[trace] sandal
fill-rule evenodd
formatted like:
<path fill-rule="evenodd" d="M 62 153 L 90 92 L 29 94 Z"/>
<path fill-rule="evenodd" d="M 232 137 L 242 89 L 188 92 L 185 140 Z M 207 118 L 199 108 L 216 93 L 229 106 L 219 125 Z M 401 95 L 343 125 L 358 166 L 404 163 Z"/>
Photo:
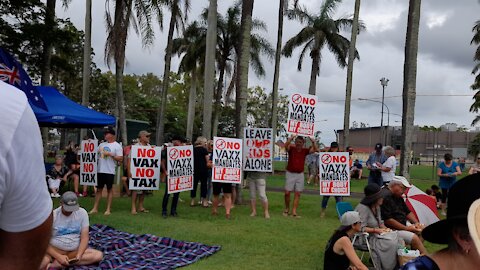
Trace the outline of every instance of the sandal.
<path fill-rule="evenodd" d="M 145 213 L 149 213 L 149 210 L 145 209 L 142 209 L 137 212 Z"/>
<path fill-rule="evenodd" d="M 302 217 L 296 214 L 292 214 L 292 215 L 293 218 L 297 218 L 298 219 Z"/>
<path fill-rule="evenodd" d="M 284 215 L 282 216 L 288 217 L 289 215 L 289 211 L 288 210 L 284 210 L 282 214 Z"/>

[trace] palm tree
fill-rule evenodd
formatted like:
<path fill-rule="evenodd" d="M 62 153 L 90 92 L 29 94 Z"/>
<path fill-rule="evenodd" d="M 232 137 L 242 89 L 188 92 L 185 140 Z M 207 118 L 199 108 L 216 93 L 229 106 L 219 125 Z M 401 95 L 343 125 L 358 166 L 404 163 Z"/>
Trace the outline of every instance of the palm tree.
<path fill-rule="evenodd" d="M 157 0 L 144 1 L 142 0 L 115 0 L 115 10 L 113 21 L 109 8 L 110 0 L 106 0 L 106 13 L 105 15 L 108 34 L 105 47 L 105 59 L 109 67 L 112 59 L 115 64 L 115 77 L 117 106 L 121 137 L 123 145 L 127 145 L 127 131 L 126 124 L 125 105 L 123 89 L 123 76 L 125 60 L 125 51 L 128 34 L 128 28 L 132 25 L 135 31 L 141 33 L 143 45 L 147 46 L 151 45 L 154 39 L 154 32 L 152 28 L 152 14 L 156 13 L 162 30 L 162 12 L 160 4 Z M 133 8 L 135 8 L 136 16 L 133 16 Z"/>
<path fill-rule="evenodd" d="M 353 71 L 354 57 L 356 49 L 356 42 L 358 31 L 359 18 L 360 4 L 361 0 L 355 0 L 354 15 L 351 34 L 351 38 L 349 50 L 347 70 L 346 95 L 345 101 L 344 118 L 344 126 L 343 131 L 344 129 L 343 137 L 344 147 L 349 146 L 349 133 L 350 115 L 351 101 L 352 89 Z"/>
<path fill-rule="evenodd" d="M 238 3 L 228 9 L 225 16 L 218 15 L 217 25 L 218 31 L 217 44 L 218 48 L 217 63 L 219 74 L 217 87 L 215 93 L 215 103 L 213 117 L 213 137 L 217 134 L 218 123 L 220 115 L 221 100 L 223 93 L 225 74 L 236 61 L 235 57 L 240 49 L 241 31 L 241 7 Z M 250 33 L 251 46 L 250 51 L 251 65 L 254 71 L 257 76 L 265 76 L 265 71 L 264 67 L 259 55 L 264 54 L 268 57 L 273 56 L 273 50 L 269 42 L 257 33 Z M 266 31 L 266 23 L 257 19 L 252 19 L 252 31 L 257 30 Z M 202 17 L 206 18 L 206 12 L 204 12 Z"/>
<path fill-rule="evenodd" d="M 331 16 L 334 11 L 341 0 L 325 0 L 321 6 L 319 14 L 314 15 L 308 12 L 305 7 L 298 7 L 286 12 L 288 18 L 297 20 L 301 23 L 307 24 L 300 32 L 286 42 L 282 53 L 289 58 L 292 54 L 293 50 L 304 45 L 300 54 L 298 65 L 298 70 L 301 71 L 304 57 L 307 51 L 310 51 L 310 55 L 312 62 L 309 90 L 309 94 L 316 95 L 316 77 L 320 74 L 321 51 L 325 44 L 334 55 L 340 67 L 344 68 L 347 65 L 346 62 L 347 55 L 350 44 L 349 40 L 340 34 L 341 30 L 352 27 L 353 21 L 350 16 L 334 20 Z M 358 52 L 354 56 L 359 59 Z M 363 25 L 359 27 L 362 29 Z"/>
<path fill-rule="evenodd" d="M 205 60 L 204 85 L 203 117 L 202 135 L 207 138 L 212 138 L 212 102 L 214 95 L 215 66 L 215 55 L 217 40 L 217 0 L 210 0 L 209 4 L 207 24 L 208 28 L 206 37 Z"/>
<path fill-rule="evenodd" d="M 165 120 L 165 111 L 167 104 L 167 100 L 169 85 L 169 79 L 171 62 L 172 54 L 172 46 L 173 36 L 175 29 L 179 30 L 184 28 L 184 24 L 186 20 L 187 15 L 190 8 L 190 0 L 183 0 L 183 11 L 181 4 L 182 0 L 164 0 L 164 3 L 170 11 L 171 15 L 169 26 L 165 56 L 165 63 L 163 80 L 162 85 L 161 105 L 160 105 L 158 113 L 157 122 L 156 140 L 157 144 L 163 144 L 164 140 Z"/>
<path fill-rule="evenodd" d="M 409 163 L 411 159 L 412 143 L 414 128 L 414 117 L 416 93 L 417 56 L 418 52 L 418 43 L 419 29 L 421 0 L 410 0 L 409 3 L 408 20 L 406 36 L 405 51 L 404 73 L 403 88 L 402 138 L 402 142 L 400 162 L 400 173 L 408 178 L 409 174 Z"/>
<path fill-rule="evenodd" d="M 480 106 L 480 90 L 480 77 L 480 73 L 478 72 L 480 69 L 480 46 L 478 46 L 474 56 L 474 60 L 476 63 L 472 71 L 473 75 L 477 74 L 475 78 L 474 82 L 471 86 L 471 90 L 478 91 L 474 95 L 474 101 L 470 108 L 470 112 L 478 113 Z M 474 34 L 470 44 L 480 45 L 480 20 L 477 20 L 472 30 Z M 476 124 L 480 121 L 480 116 L 476 116 L 472 122 L 472 126 Z"/>
<path fill-rule="evenodd" d="M 92 0 L 86 0 L 85 26 L 85 32 L 84 51 L 83 58 L 82 91 L 82 105 L 87 106 L 89 105 L 89 97 L 91 66 L 90 68 L 91 62 L 91 29 L 92 19 L 91 15 L 92 4 Z M 82 139 L 86 135 L 87 131 L 86 129 L 81 129 L 80 138 Z"/>
<path fill-rule="evenodd" d="M 197 81 L 200 73 L 201 75 L 201 70 L 202 64 L 205 60 L 206 38 L 207 29 L 199 24 L 198 22 L 194 21 L 186 28 L 181 38 L 174 39 L 172 43 L 172 52 L 182 56 L 179 67 L 179 73 L 190 73 L 190 88 L 187 120 L 186 133 L 186 137 L 193 140 L 193 130 L 195 110 Z"/>

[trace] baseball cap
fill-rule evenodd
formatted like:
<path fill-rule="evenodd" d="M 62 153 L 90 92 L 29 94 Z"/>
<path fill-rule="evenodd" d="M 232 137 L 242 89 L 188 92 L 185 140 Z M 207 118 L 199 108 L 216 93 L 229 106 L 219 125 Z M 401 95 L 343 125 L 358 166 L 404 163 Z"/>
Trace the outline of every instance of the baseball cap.
<path fill-rule="evenodd" d="M 138 138 L 139 138 L 144 135 L 146 136 L 150 136 L 152 134 L 150 133 L 149 132 L 145 130 L 141 130 L 138 134 Z"/>
<path fill-rule="evenodd" d="M 331 142 L 330 147 L 331 148 L 338 148 L 339 147 L 338 143 L 334 141 L 335 142 Z"/>
<path fill-rule="evenodd" d="M 173 141 L 177 140 L 183 143 L 186 142 L 185 138 L 183 136 L 179 135 L 174 135 L 171 140 Z"/>
<path fill-rule="evenodd" d="M 113 134 L 111 135 L 116 135 L 115 128 L 114 130 L 113 126 L 107 126 L 108 127 L 105 127 L 104 131 L 105 135 L 107 133 Z"/>
<path fill-rule="evenodd" d="M 412 186 L 405 177 L 401 176 L 394 176 L 392 180 L 389 182 L 396 182 L 400 183 L 406 187 L 409 188 Z"/>
<path fill-rule="evenodd" d="M 375 146 L 376 151 L 377 150 L 381 150 L 383 146 L 382 145 L 381 143 L 377 143 Z"/>
<path fill-rule="evenodd" d="M 68 212 L 73 212 L 78 210 L 79 208 L 78 198 L 76 194 L 74 192 L 68 191 L 62 195 L 60 202 L 63 204 L 63 209 Z"/>
<path fill-rule="evenodd" d="M 359 213 L 355 211 L 346 211 L 341 217 L 340 221 L 342 226 L 350 226 L 361 221 L 360 218 Z"/>

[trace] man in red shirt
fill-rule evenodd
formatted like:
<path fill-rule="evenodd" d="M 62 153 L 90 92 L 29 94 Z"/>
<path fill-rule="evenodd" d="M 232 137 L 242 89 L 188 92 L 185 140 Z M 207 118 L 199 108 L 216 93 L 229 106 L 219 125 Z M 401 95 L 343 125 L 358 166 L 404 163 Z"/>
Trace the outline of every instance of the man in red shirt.
<path fill-rule="evenodd" d="M 290 211 L 290 193 L 294 190 L 294 198 L 292 212 L 292 217 L 299 217 L 297 214 L 297 209 L 299 202 L 300 195 L 304 188 L 304 173 L 305 159 L 307 155 L 314 152 L 318 152 L 317 146 L 315 142 L 312 138 L 309 138 L 312 144 L 312 146 L 308 148 L 304 148 L 305 143 L 305 139 L 301 136 L 292 135 L 292 136 L 288 138 L 285 144 L 285 148 L 288 154 L 288 161 L 286 171 L 285 196 L 285 209 L 283 213 L 284 216 L 288 216 Z M 295 137 L 295 143 L 293 146 L 291 143 Z"/>

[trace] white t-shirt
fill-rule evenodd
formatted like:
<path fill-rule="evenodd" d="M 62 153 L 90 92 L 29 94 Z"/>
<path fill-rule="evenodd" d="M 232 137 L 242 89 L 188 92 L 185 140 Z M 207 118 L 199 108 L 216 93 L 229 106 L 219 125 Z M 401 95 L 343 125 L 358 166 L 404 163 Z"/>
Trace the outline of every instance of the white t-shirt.
<path fill-rule="evenodd" d="M 37 121 L 24 93 L 15 87 L 0 81 L 0 229 L 10 232 L 20 232 L 33 229 L 44 223 L 51 213 L 52 209 L 52 203 L 45 180 L 45 169 L 43 155 L 43 149 L 40 131 Z"/>
<path fill-rule="evenodd" d="M 390 156 L 382 165 L 385 167 L 391 168 L 392 169 L 388 172 L 386 172 L 382 171 L 381 173 L 383 182 L 386 183 L 390 182 L 393 178 L 395 176 L 396 166 L 396 160 L 395 156 Z"/>
<path fill-rule="evenodd" d="M 53 210 L 53 216 L 52 237 L 50 241 L 50 244 L 55 247 L 65 251 L 73 251 L 78 249 L 80 242 L 81 230 L 89 227 L 89 218 L 87 213 L 85 209 L 79 207 L 79 210 L 75 211 L 69 216 L 64 215 L 61 210 L 61 206 Z"/>
<path fill-rule="evenodd" d="M 104 142 L 99 145 L 100 157 L 98 161 L 98 172 L 101 173 L 111 174 L 115 174 L 116 162 L 113 158 L 112 156 L 102 155 L 102 150 L 110 153 L 114 153 L 114 156 L 123 156 L 123 150 L 119 143 L 115 141 L 115 142 L 110 143 L 106 142 Z"/>

